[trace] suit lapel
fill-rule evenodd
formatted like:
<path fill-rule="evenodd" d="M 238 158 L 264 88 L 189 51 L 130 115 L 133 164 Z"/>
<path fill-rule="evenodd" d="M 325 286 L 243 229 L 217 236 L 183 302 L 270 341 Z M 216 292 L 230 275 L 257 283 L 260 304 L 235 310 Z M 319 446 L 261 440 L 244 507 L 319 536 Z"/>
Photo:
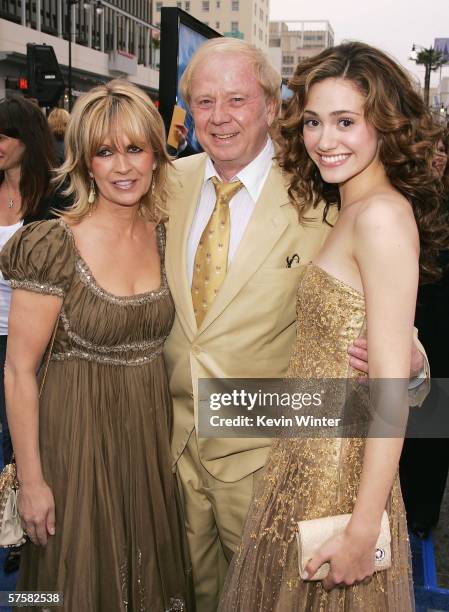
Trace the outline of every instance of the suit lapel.
<path fill-rule="evenodd" d="M 223 311 L 262 264 L 289 225 L 288 217 L 282 210 L 282 206 L 288 203 L 288 197 L 283 177 L 276 163 L 274 162 L 263 189 L 225 279 L 217 296 L 206 315 L 199 329 L 200 333 L 204 332 Z"/>
<path fill-rule="evenodd" d="M 167 252 L 168 257 L 166 263 L 170 285 L 179 318 L 183 321 L 184 326 L 190 329 L 192 338 L 197 332 L 197 326 L 194 314 L 190 288 L 187 275 L 187 241 L 203 183 L 206 160 L 206 155 L 202 155 L 198 165 L 186 172 L 175 170 L 173 174 L 176 194 L 172 200 L 170 208 L 174 211 L 170 215 L 168 227 Z"/>

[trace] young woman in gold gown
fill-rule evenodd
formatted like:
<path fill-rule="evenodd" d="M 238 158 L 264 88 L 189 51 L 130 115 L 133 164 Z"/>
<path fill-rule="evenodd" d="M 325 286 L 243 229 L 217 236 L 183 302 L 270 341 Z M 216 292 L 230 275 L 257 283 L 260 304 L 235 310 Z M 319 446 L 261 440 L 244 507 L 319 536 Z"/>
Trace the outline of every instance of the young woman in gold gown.
<path fill-rule="evenodd" d="M 436 272 L 433 246 L 446 240 L 439 225 L 440 199 L 431 175 L 430 160 L 438 131 L 405 72 L 382 52 L 361 43 L 347 43 L 300 62 L 290 85 L 294 93 L 282 123 L 281 164 L 290 175 L 290 194 L 300 216 L 321 199 L 341 210 L 333 230 L 315 259 L 303 268 L 297 298 L 297 337 L 287 377 L 307 379 L 350 379 L 357 374 L 348 367 L 347 345 L 363 335 L 369 340 L 369 379 L 397 379 L 402 392 L 396 409 L 406 411 L 414 316 L 419 273 L 429 278 Z M 414 608 L 406 521 L 397 472 L 403 439 L 399 437 L 285 438 L 275 440 L 248 516 L 239 552 L 234 557 L 220 605 L 221 612 L 303 612 L 372 611 L 407 612 Z M 296 531 L 298 521 L 351 513 L 351 519 L 343 534 L 327 540 L 305 567 L 310 578 L 324 562 L 330 562 L 330 572 L 323 581 L 302 580 L 299 576 Z M 392 535 L 392 568 L 374 574 L 374 554 L 383 510 L 387 509 Z"/>

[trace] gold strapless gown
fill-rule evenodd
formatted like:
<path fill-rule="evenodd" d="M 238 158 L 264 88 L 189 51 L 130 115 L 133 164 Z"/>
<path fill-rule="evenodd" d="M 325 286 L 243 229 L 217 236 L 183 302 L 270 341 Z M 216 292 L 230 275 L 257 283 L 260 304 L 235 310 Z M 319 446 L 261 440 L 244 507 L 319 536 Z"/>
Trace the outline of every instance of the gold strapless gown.
<path fill-rule="evenodd" d="M 325 591 L 320 582 L 303 582 L 299 577 L 296 538 L 296 521 L 352 512 L 357 493 L 362 466 L 365 439 L 359 438 L 326 438 L 302 439 L 282 438 L 274 442 L 247 518 L 241 545 L 232 562 L 219 608 L 220 612 L 406 612 L 414 609 L 410 559 L 405 512 L 397 476 L 387 506 L 392 536 L 392 569 L 375 573 L 370 583 Z M 362 294 L 310 263 L 301 277 L 297 302 L 297 338 L 287 374 L 288 378 L 347 378 L 355 375 L 348 365 L 347 346 L 365 330 L 365 306 Z"/>

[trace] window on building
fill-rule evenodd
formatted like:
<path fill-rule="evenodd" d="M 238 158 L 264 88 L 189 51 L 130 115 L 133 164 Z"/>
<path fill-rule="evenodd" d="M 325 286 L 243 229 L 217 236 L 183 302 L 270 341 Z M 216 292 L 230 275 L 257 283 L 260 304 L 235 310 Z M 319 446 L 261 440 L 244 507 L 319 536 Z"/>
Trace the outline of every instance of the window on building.
<path fill-rule="evenodd" d="M 254 24 L 253 29 L 254 36 L 256 36 L 257 32 L 256 24 Z"/>
<path fill-rule="evenodd" d="M 216 0 L 216 8 L 220 8 L 221 4 L 220 0 Z"/>
<path fill-rule="evenodd" d="M 218 21 L 215 22 L 215 27 L 216 29 L 220 29 L 220 22 Z"/>
<path fill-rule="evenodd" d="M 262 41 L 263 41 L 263 34 L 261 29 L 259 27 L 259 40 Z"/>
<path fill-rule="evenodd" d="M 185 11 L 189 12 L 190 10 L 190 1 L 188 0 L 185 3 Z"/>
<path fill-rule="evenodd" d="M 208 12 L 210 9 L 210 4 L 209 0 L 203 0 L 202 3 L 202 11 L 204 12 Z"/>
<path fill-rule="evenodd" d="M 260 9 L 259 12 L 259 17 L 262 22 L 263 22 L 264 18 L 264 13 L 262 9 Z"/>
<path fill-rule="evenodd" d="M 177 8 L 182 9 L 182 1 L 178 1 L 177 4 Z"/>
<path fill-rule="evenodd" d="M 293 64 L 294 62 L 294 56 L 286 55 L 282 57 L 282 63 L 285 64 Z"/>
<path fill-rule="evenodd" d="M 239 32 L 239 22 L 237 21 L 232 21 L 231 24 L 231 32 L 235 33 Z"/>
<path fill-rule="evenodd" d="M 285 66 L 282 68 L 282 72 L 283 76 L 288 76 L 293 74 L 294 68 L 289 66 Z"/>
<path fill-rule="evenodd" d="M 304 40 L 313 41 L 324 41 L 324 34 L 312 33 L 308 34 L 304 34 Z"/>
<path fill-rule="evenodd" d="M 257 16 L 257 6 L 258 5 L 254 4 L 254 15 Z"/>
<path fill-rule="evenodd" d="M 232 0 L 232 11 L 239 11 L 240 9 L 239 4 L 239 0 Z"/>
<path fill-rule="evenodd" d="M 156 12 L 160 12 L 163 5 L 163 3 L 161 2 L 156 2 Z"/>

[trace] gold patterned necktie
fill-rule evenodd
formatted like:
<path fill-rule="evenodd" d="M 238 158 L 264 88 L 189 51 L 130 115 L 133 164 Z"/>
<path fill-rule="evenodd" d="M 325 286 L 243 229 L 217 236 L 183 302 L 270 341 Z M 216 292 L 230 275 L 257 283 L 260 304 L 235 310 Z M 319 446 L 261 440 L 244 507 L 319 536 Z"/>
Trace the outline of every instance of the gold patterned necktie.
<path fill-rule="evenodd" d="M 202 234 L 195 256 L 192 285 L 192 298 L 195 315 L 198 327 L 200 326 L 206 314 L 226 276 L 230 234 L 230 213 L 229 204 L 231 199 L 243 186 L 241 182 L 223 183 L 213 176 L 212 181 L 214 185 L 216 194 L 216 203 L 211 216 Z"/>

